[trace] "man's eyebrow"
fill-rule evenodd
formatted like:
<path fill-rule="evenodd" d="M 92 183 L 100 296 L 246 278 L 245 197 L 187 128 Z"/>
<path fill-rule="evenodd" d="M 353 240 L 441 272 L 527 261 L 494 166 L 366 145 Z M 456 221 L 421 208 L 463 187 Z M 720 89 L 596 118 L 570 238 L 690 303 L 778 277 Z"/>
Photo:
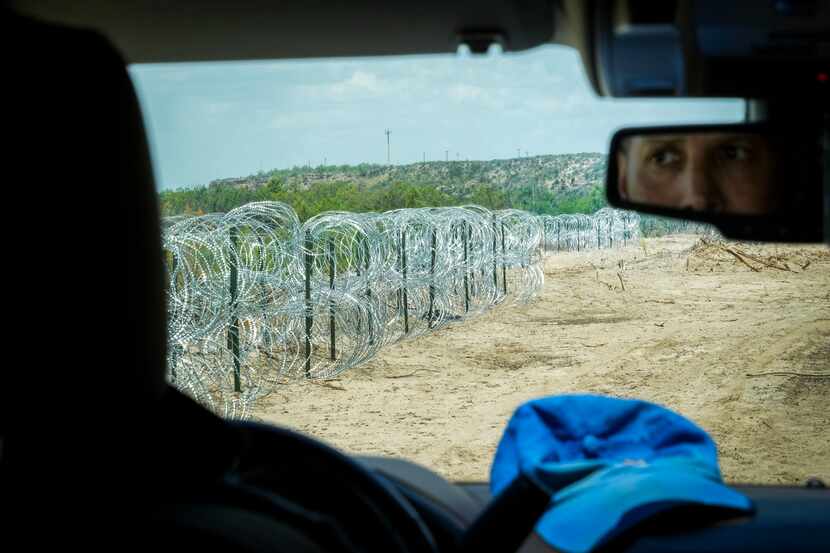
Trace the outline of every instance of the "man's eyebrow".
<path fill-rule="evenodd" d="M 715 135 L 718 143 L 720 143 L 738 140 L 749 141 L 755 141 L 759 139 L 759 137 L 753 134 L 745 133 L 733 133 L 729 134 L 722 134 Z"/>
<path fill-rule="evenodd" d="M 641 138 L 643 146 L 649 146 L 681 145 L 686 139 L 687 137 L 670 135 L 651 136 L 646 136 Z"/>

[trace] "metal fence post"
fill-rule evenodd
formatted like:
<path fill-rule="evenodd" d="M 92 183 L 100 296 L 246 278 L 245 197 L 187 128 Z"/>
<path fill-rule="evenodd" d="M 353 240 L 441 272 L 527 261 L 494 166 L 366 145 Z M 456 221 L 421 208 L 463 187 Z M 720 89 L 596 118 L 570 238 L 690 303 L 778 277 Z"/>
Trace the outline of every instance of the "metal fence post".
<path fill-rule="evenodd" d="M 561 240 L 560 236 L 561 232 L 561 224 L 558 220 L 556 223 L 557 235 L 557 252 L 561 251 Z"/>
<path fill-rule="evenodd" d="M 367 279 L 367 283 L 366 296 L 370 304 L 372 299 L 371 285 L 369 283 L 370 250 L 369 249 L 368 236 L 362 241 L 365 248 L 364 268 Z M 374 345 L 374 340 L 372 318 L 372 311 L 370 308 L 367 312 L 367 324 L 369 336 L 369 343 Z"/>
<path fill-rule="evenodd" d="M 498 273 L 498 249 L 497 245 L 498 233 L 495 214 L 494 213 L 492 222 L 493 238 L 493 281 L 494 289 L 497 295 L 498 287 L 498 281 L 497 277 Z"/>
<path fill-rule="evenodd" d="M 359 282 L 361 275 L 361 267 L 360 258 L 358 253 L 354 253 L 352 254 L 357 261 L 355 264 L 355 271 Z M 357 331 L 360 335 L 362 328 L 362 320 L 358 315 L 357 322 Z M 360 248 L 360 244 L 358 241 L 358 249 Z"/>
<path fill-rule="evenodd" d="M 172 351 L 170 363 L 171 384 L 175 386 L 177 378 L 177 368 L 178 360 L 181 355 L 181 346 L 177 343 L 169 345 Z M 169 252 L 165 250 L 165 259 L 169 259 L 169 260 L 168 280 L 175 294 L 178 288 L 176 280 L 177 258 Z M 172 279 L 169 278 L 172 274 Z"/>
<path fill-rule="evenodd" d="M 237 259 L 238 231 L 235 226 L 230 228 L 229 235 L 232 253 L 230 260 L 229 289 L 231 318 L 227 336 L 227 346 L 230 351 L 233 358 L 234 372 L 234 391 L 238 393 L 241 392 L 241 371 L 239 355 L 239 324 L 237 311 L 238 307 L 237 296 L 238 298 L 238 274 Z"/>
<path fill-rule="evenodd" d="M 505 237 L 505 229 L 503 221 L 501 224 L 501 237 L 502 259 L 503 288 L 503 292 L 506 297 L 508 291 L 507 285 L 506 270 L 506 260 Z"/>
<path fill-rule="evenodd" d="M 626 212 L 623 216 L 623 226 L 624 224 L 623 233 L 623 242 L 624 248 L 627 244 L 628 232 L 628 215 Z"/>
<path fill-rule="evenodd" d="M 335 308 L 334 297 L 334 285 L 336 265 L 334 250 L 334 244 L 330 239 L 328 243 L 329 265 L 329 281 L 330 289 L 329 312 L 330 347 L 330 357 L 332 361 L 336 360 Z"/>
<path fill-rule="evenodd" d="M 463 279 L 464 283 L 465 305 L 465 313 L 469 311 L 469 290 L 468 271 L 468 240 L 467 227 L 466 223 L 462 223 L 461 229 L 463 250 L 463 265 L 464 275 Z"/>
<path fill-rule="evenodd" d="M 305 353 L 306 357 L 305 368 L 305 374 L 306 378 L 310 378 L 311 368 L 311 337 L 313 321 L 313 312 L 311 302 L 311 268 L 312 262 L 310 233 L 307 230 L 305 234 L 304 257 L 305 287 Z"/>
<path fill-rule="evenodd" d="M 408 310 L 407 278 L 406 242 L 406 233 L 405 228 L 401 228 L 401 263 L 403 282 L 402 295 L 403 303 L 404 325 L 404 331 L 407 335 L 409 331 Z"/>
<path fill-rule="evenodd" d="M 609 248 L 613 248 L 613 230 L 612 225 L 613 219 L 609 217 L 609 224 L 608 222 L 609 232 Z"/>
<path fill-rule="evenodd" d="M 435 284 L 434 276 L 436 261 L 436 231 L 434 227 L 431 230 L 431 251 L 430 274 L 429 299 L 428 326 L 430 329 L 433 325 L 434 315 Z"/>

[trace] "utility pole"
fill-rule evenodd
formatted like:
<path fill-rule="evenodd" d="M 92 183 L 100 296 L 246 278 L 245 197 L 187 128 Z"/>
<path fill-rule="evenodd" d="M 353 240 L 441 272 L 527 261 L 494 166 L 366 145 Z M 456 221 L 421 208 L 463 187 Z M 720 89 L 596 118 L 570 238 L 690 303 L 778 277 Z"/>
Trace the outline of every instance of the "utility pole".
<path fill-rule="evenodd" d="M 423 163 L 427 162 L 426 161 L 426 155 L 424 151 L 423 153 Z"/>
<path fill-rule="evenodd" d="M 517 158 L 521 158 L 521 153 L 520 149 L 517 148 Z"/>
<path fill-rule="evenodd" d="M 448 150 L 445 150 L 445 162 L 448 162 Z"/>
<path fill-rule="evenodd" d="M 535 212 L 536 202 L 536 194 L 538 183 L 534 182 L 533 182 L 531 186 L 531 212 Z"/>
<path fill-rule="evenodd" d="M 385 132 L 387 139 L 387 164 L 391 164 L 391 156 L 390 141 L 390 137 L 391 131 L 388 129 L 386 129 Z"/>

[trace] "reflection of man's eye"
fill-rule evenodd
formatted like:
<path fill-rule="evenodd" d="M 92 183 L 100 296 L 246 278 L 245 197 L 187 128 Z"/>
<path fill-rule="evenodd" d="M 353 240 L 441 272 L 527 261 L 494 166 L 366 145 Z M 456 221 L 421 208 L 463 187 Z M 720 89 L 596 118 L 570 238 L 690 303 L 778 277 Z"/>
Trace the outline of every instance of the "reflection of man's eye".
<path fill-rule="evenodd" d="M 729 161 L 745 161 L 749 159 L 750 155 L 750 148 L 740 144 L 727 144 L 720 147 L 722 159 Z"/>
<path fill-rule="evenodd" d="M 653 153 L 650 157 L 650 161 L 660 166 L 666 166 L 677 162 L 680 160 L 680 156 L 677 151 L 670 149 L 661 149 Z"/>

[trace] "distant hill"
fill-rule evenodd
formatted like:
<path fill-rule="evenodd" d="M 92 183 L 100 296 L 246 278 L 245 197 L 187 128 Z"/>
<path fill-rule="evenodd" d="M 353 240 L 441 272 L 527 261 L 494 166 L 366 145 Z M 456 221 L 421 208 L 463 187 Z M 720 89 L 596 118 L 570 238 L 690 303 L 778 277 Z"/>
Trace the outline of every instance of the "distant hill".
<path fill-rule="evenodd" d="M 233 188 L 255 191 L 265 186 L 274 179 L 278 179 L 287 187 L 306 189 L 318 183 L 336 183 L 351 182 L 364 186 L 391 184 L 403 182 L 419 185 L 430 185 L 445 193 L 463 194 L 480 185 L 485 185 L 508 191 L 530 186 L 556 192 L 567 191 L 602 184 L 606 162 L 606 155 L 597 153 L 578 153 L 576 154 L 544 155 L 520 158 L 483 161 L 435 161 L 402 165 L 387 165 L 371 164 L 306 167 L 273 170 L 243 177 L 218 179 L 209 183 L 208 188 Z"/>
<path fill-rule="evenodd" d="M 552 155 L 500 160 L 432 162 L 397 165 L 362 164 L 353 166 L 323 166 L 273 170 L 243 177 L 214 180 L 206 186 L 163 191 L 159 195 L 162 215 L 199 214 L 227 211 L 253 201 L 279 201 L 291 205 L 303 220 L 325 211 L 381 212 L 401 208 L 430 207 L 475 204 L 492 209 L 516 208 L 536 213 L 591 213 L 606 205 L 603 183 L 606 159 L 604 155 L 593 153 Z"/>

